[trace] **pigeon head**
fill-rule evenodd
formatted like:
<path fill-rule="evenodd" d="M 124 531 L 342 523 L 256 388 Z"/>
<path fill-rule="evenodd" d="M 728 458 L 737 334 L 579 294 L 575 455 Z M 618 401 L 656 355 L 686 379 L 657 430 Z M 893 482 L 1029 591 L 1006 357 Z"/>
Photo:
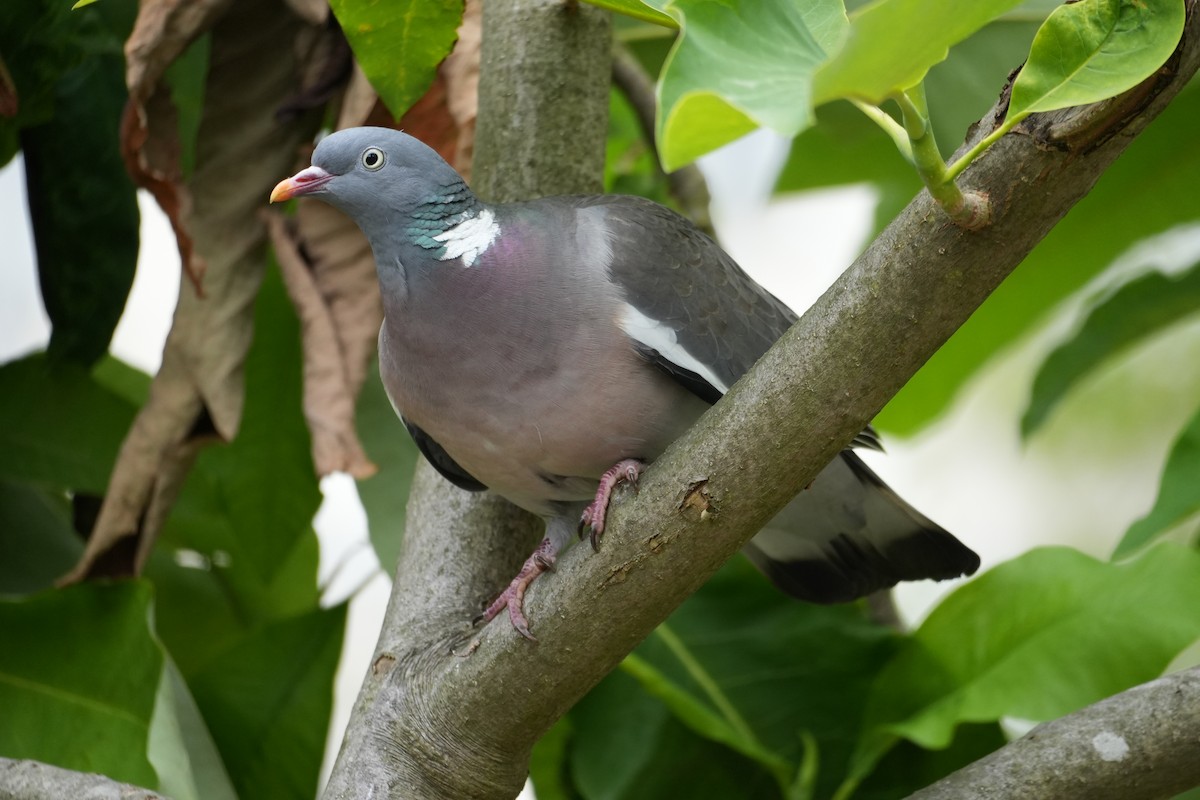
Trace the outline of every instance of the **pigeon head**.
<path fill-rule="evenodd" d="M 412 136 L 389 128 L 361 127 L 335 132 L 322 139 L 313 152 L 312 165 L 278 184 L 270 195 L 272 203 L 306 195 L 320 199 L 352 217 L 369 239 L 378 261 L 390 260 L 393 255 L 409 262 L 419 262 L 413 256 L 422 252 L 435 262 L 459 259 L 464 266 L 471 266 L 480 253 L 488 247 L 498 233 L 493 214 L 473 195 L 462 179 L 435 151 Z"/>
<path fill-rule="evenodd" d="M 271 193 L 271 202 L 277 202 L 300 196 L 315 196 L 359 220 L 372 209 L 382 206 L 394 211 L 401 211 L 423 203 L 432 196 L 444 195 L 447 189 L 458 190 L 464 186 L 461 178 L 436 152 L 412 136 L 389 128 L 359 127 L 332 133 L 320 141 L 312 155 L 312 166 L 279 183 Z"/>

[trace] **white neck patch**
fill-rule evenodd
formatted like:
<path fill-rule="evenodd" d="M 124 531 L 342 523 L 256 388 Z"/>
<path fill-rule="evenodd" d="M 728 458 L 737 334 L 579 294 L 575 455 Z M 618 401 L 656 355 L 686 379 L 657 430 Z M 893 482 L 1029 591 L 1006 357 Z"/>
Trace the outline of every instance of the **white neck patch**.
<path fill-rule="evenodd" d="M 461 257 L 464 267 L 471 267 L 482 253 L 487 250 L 499 234 L 500 229 L 491 210 L 486 209 L 477 215 L 468 217 L 453 227 L 433 237 L 437 241 L 445 244 L 445 253 L 438 259 L 444 261 Z"/>

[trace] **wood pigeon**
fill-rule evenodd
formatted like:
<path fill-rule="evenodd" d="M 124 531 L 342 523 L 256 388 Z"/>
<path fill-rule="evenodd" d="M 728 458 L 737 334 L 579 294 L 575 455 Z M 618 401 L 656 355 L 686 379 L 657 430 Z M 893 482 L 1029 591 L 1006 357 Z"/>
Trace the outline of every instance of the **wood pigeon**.
<path fill-rule="evenodd" d="M 533 639 L 522 607 L 525 590 L 584 525 L 597 543 L 611 492 L 620 482 L 631 482 L 739 378 L 797 318 L 792 311 L 748 277 L 722 249 L 680 215 L 649 200 L 627 196 L 553 197 L 515 204 L 484 204 L 434 149 L 392 128 L 361 127 L 330 134 L 315 148 L 311 166 L 275 186 L 272 202 L 303 195 L 319 198 L 351 216 L 371 242 L 386 314 L 379 336 L 380 369 L 389 399 L 426 459 L 453 484 L 471 491 L 489 489 L 546 520 L 546 536 L 512 582 L 480 617 L 488 621 L 505 610 L 519 633 Z M 904 580 L 954 578 L 977 570 L 978 555 L 900 499 L 848 448 L 744 547 L 745 554 L 780 589 L 804 601 L 845 602 Z M 850 446 L 880 450 L 877 436 L 868 428 Z"/>

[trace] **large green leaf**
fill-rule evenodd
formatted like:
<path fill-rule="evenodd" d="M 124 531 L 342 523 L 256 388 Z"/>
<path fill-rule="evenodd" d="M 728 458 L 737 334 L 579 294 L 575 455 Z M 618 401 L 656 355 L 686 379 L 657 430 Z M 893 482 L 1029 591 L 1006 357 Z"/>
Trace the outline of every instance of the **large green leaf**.
<path fill-rule="evenodd" d="M 1177 322 L 1200 312 L 1200 262 L 1176 275 L 1151 270 L 1107 291 L 1095 301 L 1077 332 L 1051 352 L 1039 368 L 1032 387 L 1030 401 L 1021 422 L 1022 435 L 1028 437 L 1037 431 L 1071 390 L 1107 361 Z"/>
<path fill-rule="evenodd" d="M 1059 302 L 1084 285 L 1131 245 L 1147 236 L 1195 219 L 1194 192 L 1200 181 L 1200 148 L 1195 147 L 1195 120 L 1200 117 L 1200 84 L 1188 86 L 1105 174 L 1093 189 L 1048 235 L 957 333 L 936 353 L 876 419 L 877 426 L 890 431 L 913 432 L 943 410 L 963 383 L 994 355 L 1023 334 Z"/>
<path fill-rule="evenodd" d="M 973 0 L 969 4 L 957 0 L 877 0 L 852 14 L 844 45 L 815 74 L 813 82 L 813 100 L 817 104 L 840 98 L 854 98 L 876 104 L 883 102 L 889 95 L 917 85 L 932 66 L 945 59 L 951 46 L 963 40 L 1003 13 L 1021 4 L 1022 0 Z"/>
<path fill-rule="evenodd" d="M 873 686 L 867 714 L 868 732 L 855 755 L 858 768 L 871 764 L 901 736 L 929 749 L 947 746 L 961 723 L 995 721 L 1006 715 L 1035 720 L 1050 720 L 1159 675 L 1175 655 L 1200 637 L 1200 553 L 1164 543 L 1128 564 L 1105 563 L 1067 548 L 1040 548 L 994 569 L 957 590 L 935 610 L 885 668 Z"/>
<path fill-rule="evenodd" d="M 571 718 L 565 715 L 535 744 L 530 758 L 529 777 L 538 800 L 572 800 L 580 795 L 574 791 L 573 784 L 568 773 L 568 751 L 572 728 Z"/>
<path fill-rule="evenodd" d="M 592 800 L 615 800 L 622 797 L 638 783 L 640 775 L 653 766 L 652 760 L 657 743 L 670 714 L 665 706 L 643 691 L 634 680 L 621 672 L 614 672 L 593 689 L 586 698 L 570 712 L 571 734 L 569 753 L 572 778 L 584 796 Z"/>
<path fill-rule="evenodd" d="M 463 0 L 395 0 L 385 3 L 368 0 L 331 0 L 330 5 L 354 53 L 356 60 L 389 110 L 397 120 L 423 95 L 433 81 L 437 67 L 453 48 L 463 13 Z"/>
<path fill-rule="evenodd" d="M 1095 102 L 1118 94 L 1136 85 L 1162 65 L 1174 50 L 1182 34 L 1184 22 L 1184 0 L 1084 0 L 1061 6 L 1050 15 L 1035 37 L 1028 60 L 1013 84 L 1008 115 L 1009 123 L 1033 113 Z"/>
<path fill-rule="evenodd" d="M 148 757 L 159 775 L 161 791 L 175 800 L 237 800 L 237 796 L 198 708 L 178 670 L 170 659 L 166 659 L 160 678 L 154 713 L 151 721 Z"/>
<path fill-rule="evenodd" d="M 699 736 L 675 719 L 659 701 L 644 692 L 634 680 L 618 670 L 606 678 L 570 711 L 571 731 L 567 752 L 574 791 L 587 800 L 654 800 L 665 797 L 700 797 L 718 800 L 774 800 L 780 796 L 777 784 L 769 775 L 735 752 Z"/>
<path fill-rule="evenodd" d="M 70 502 L 64 491 L 0 479 L 0 595 L 23 595 L 51 587 L 56 579 L 67 572 L 77 562 L 84 545 L 72 528 Z"/>
<path fill-rule="evenodd" d="M 0 630 L 4 634 L 0 652 L 0 703 L 4 721 L 0 728 L 0 753 L 7 757 L 34 759 L 85 772 L 98 772 L 123 781 L 150 787 L 158 786 L 158 778 L 147 757 L 147 740 L 164 658 L 151 633 L 148 620 L 152 594 L 147 582 L 125 582 L 110 585 L 92 584 L 46 592 L 20 601 L 0 602 Z"/>
<path fill-rule="evenodd" d="M 310 800 L 315 794 L 332 704 L 333 680 L 341 650 L 346 608 L 342 605 L 269 624 L 210 662 L 205 669 L 188 680 L 241 798 Z"/>
<path fill-rule="evenodd" d="M 1145 545 L 1157 535 L 1168 531 L 1200 514 L 1200 410 L 1187 424 L 1173 445 L 1165 466 L 1154 506 L 1147 515 L 1133 524 L 1125 534 L 1114 552 L 1114 559 L 1126 557 Z"/>
<path fill-rule="evenodd" d="M 74 23 L 67 5 L 51 0 L 26 0 L 26 2 L 6 4 L 5 14 L 0 15 L 0 53 L 9 72 L 18 97 L 18 114 L 11 118 L 0 115 L 0 165 L 7 164 L 20 148 L 18 134 L 22 127 L 48 122 L 53 117 L 55 88 L 63 74 L 78 64 L 80 54 L 73 44 L 71 35 Z"/>
<path fill-rule="evenodd" d="M 133 419 L 136 409 L 129 401 L 98 384 L 84 368 L 71 363 L 49 364 L 42 353 L 0 366 L 0 472 L 0 477 L 41 483 L 45 485 L 102 494 L 121 442 Z"/>
<path fill-rule="evenodd" d="M 119 55 L 93 55 L 61 78 L 56 89 L 54 117 L 45 123 L 22 129 L 20 139 L 24 157 L 28 204 L 36 247 L 38 272 L 43 301 L 53 328 L 47 353 L 53 361 L 64 358 L 89 366 L 105 354 L 132 284 L 139 249 L 139 215 L 135 189 L 121 158 L 118 137 L 126 96 L 123 59 Z"/>
<path fill-rule="evenodd" d="M 859 722 L 868 689 L 879 668 L 897 646 L 893 633 L 865 620 L 860 609 L 851 606 L 821 607 L 797 603 L 774 590 L 744 559 L 735 559 L 670 617 L 668 637 L 653 635 L 635 651 L 641 663 L 630 671 L 650 694 L 664 700 L 677 719 L 698 735 L 728 745 L 761 763 L 765 772 L 781 777 L 777 763 L 785 762 L 792 777 L 798 772 L 805 753 L 801 733 L 806 731 L 816 739 L 819 753 L 818 796 L 827 795 L 839 782 L 859 732 Z M 737 736 L 740 743 L 729 742 L 729 734 Z"/>
<path fill-rule="evenodd" d="M 972 763 L 1002 747 L 1008 741 L 998 723 L 967 723 L 959 726 L 950 745 L 944 749 L 928 750 L 906 741 L 899 743 L 881 760 L 868 777 L 855 787 L 852 800 L 897 800 L 930 785 L 968 764 Z"/>
<path fill-rule="evenodd" d="M 356 409 L 356 427 L 368 456 L 380 469 L 374 476 L 358 482 L 358 492 L 368 517 L 369 536 L 384 571 L 390 575 L 394 570 L 404 533 L 407 500 L 418 454 L 415 444 L 393 409 L 382 385 L 376 359 L 360 392 Z"/>
<path fill-rule="evenodd" d="M 664 8 L 679 20 L 682 30 L 665 65 L 659 87 L 658 141 L 661 160 L 669 171 L 762 125 L 791 136 L 812 124 L 811 78 L 817 67 L 841 41 L 847 23 L 841 0 L 817 0 L 803 4 L 765 0 L 675 0 Z"/>

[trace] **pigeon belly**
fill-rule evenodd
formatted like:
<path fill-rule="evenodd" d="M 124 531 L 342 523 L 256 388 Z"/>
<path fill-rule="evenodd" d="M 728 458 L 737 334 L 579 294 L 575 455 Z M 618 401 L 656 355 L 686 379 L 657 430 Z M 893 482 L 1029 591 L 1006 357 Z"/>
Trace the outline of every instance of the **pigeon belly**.
<path fill-rule="evenodd" d="M 593 499 L 600 474 L 623 458 L 652 461 L 702 414 L 707 405 L 637 354 L 617 323 L 619 302 L 594 302 L 582 308 L 555 309 L 539 299 L 538 291 L 509 292 L 510 302 L 498 305 L 483 292 L 451 287 L 455 297 L 453 313 L 436 314 L 437 303 L 405 313 L 389 313 L 379 339 L 385 386 L 397 412 L 426 432 L 468 473 L 518 506 L 545 517 L 562 513 L 565 505 Z"/>

